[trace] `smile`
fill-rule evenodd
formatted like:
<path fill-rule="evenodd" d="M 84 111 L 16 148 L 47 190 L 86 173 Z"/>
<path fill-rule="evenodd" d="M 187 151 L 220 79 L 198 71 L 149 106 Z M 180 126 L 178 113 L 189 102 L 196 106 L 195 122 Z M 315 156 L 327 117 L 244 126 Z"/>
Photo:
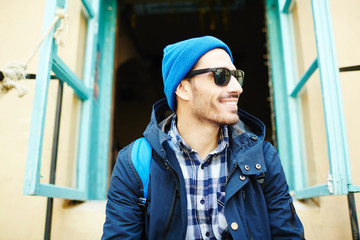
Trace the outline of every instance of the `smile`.
<path fill-rule="evenodd" d="M 221 104 L 235 106 L 233 105 L 237 105 L 237 101 L 227 101 L 225 102 L 221 102 Z"/>

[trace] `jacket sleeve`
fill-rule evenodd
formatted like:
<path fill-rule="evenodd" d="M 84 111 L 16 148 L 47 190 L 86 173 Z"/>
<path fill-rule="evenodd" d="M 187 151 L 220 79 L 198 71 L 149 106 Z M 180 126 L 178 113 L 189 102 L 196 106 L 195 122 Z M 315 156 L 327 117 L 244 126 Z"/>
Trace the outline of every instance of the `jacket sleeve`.
<path fill-rule="evenodd" d="M 139 239 L 143 238 L 143 213 L 138 204 L 139 188 L 138 183 L 133 172 L 132 172 L 129 161 L 129 147 L 126 147 L 119 152 L 115 166 L 111 177 L 106 208 L 106 219 L 103 228 L 103 233 L 102 240 L 109 239 Z"/>
<path fill-rule="evenodd" d="M 272 239 L 304 239 L 304 230 L 301 222 L 296 213 L 291 195 L 289 194 L 289 190 L 279 156 L 274 146 L 267 142 L 264 142 L 264 155 L 267 169 L 263 189 L 267 207 Z"/>

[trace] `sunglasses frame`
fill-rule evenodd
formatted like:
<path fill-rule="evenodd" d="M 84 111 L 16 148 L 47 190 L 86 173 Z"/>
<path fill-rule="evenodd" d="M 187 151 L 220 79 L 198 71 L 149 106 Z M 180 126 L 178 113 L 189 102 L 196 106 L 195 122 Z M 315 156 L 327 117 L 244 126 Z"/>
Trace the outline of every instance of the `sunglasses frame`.
<path fill-rule="evenodd" d="M 221 86 L 227 86 L 229 83 L 231 78 L 230 76 L 227 80 L 226 77 L 231 75 L 235 77 L 241 86 L 243 85 L 244 80 L 245 72 L 239 69 L 235 70 L 230 70 L 226 68 L 218 67 L 220 68 L 210 68 L 193 70 L 189 72 L 186 76 L 186 78 L 190 78 L 196 75 L 203 74 L 203 73 L 212 72 L 214 76 L 214 81 L 216 85 Z M 220 84 L 218 80 L 217 81 L 216 73 L 219 69 L 222 70 L 223 70 L 228 73 L 230 73 L 230 75 L 226 74 L 225 76 L 224 74 L 225 80 L 223 84 Z M 234 75 L 236 71 L 240 72 L 240 75 L 238 79 L 236 75 Z M 221 75 L 217 75 L 219 77 L 221 77 Z"/>

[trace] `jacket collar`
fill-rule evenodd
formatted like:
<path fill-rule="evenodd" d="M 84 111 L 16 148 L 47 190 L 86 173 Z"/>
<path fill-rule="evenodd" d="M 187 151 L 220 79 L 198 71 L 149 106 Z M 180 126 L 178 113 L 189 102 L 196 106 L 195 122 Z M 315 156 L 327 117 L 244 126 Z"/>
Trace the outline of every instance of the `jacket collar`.
<path fill-rule="evenodd" d="M 170 118 L 173 113 L 172 111 L 168 106 L 166 99 L 162 99 L 154 104 L 153 106 L 150 123 L 148 125 L 143 134 L 150 144 L 156 153 L 163 158 L 165 158 L 165 150 L 164 152 L 165 144 L 167 140 L 171 138 L 166 132 L 164 128 L 165 126 L 166 120 Z"/>
<path fill-rule="evenodd" d="M 229 166 L 231 170 L 236 163 L 240 168 L 244 175 L 257 174 L 265 171 L 266 169 L 263 154 L 263 142 L 265 135 L 265 125 L 258 119 L 244 111 L 239 109 L 238 113 L 240 118 L 239 122 L 233 125 L 228 125 L 231 149 L 231 160 Z M 144 132 L 144 136 L 149 142 L 156 153 L 163 158 L 165 157 L 165 144 L 170 137 L 170 136 L 165 133 L 167 124 L 172 115 L 174 114 L 168 106 L 166 99 L 162 99 L 153 105 L 153 108 L 151 116 L 151 120 Z M 254 159 L 258 160 L 255 163 Z"/>
<path fill-rule="evenodd" d="M 263 143 L 265 136 L 265 125 L 258 119 L 249 114 L 243 110 L 239 109 L 238 113 L 241 120 L 235 125 L 231 126 L 230 131 L 232 131 L 231 150 L 231 159 L 229 168 L 232 169 L 236 163 L 238 165 L 243 175 L 249 175 L 260 174 L 266 171 L 263 149 Z"/>

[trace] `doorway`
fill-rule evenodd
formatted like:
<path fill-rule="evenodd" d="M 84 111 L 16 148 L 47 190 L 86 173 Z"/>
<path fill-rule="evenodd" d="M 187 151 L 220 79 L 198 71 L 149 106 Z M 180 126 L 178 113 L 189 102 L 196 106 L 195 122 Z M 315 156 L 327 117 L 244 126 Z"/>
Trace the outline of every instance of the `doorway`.
<path fill-rule="evenodd" d="M 113 106 L 113 157 L 114 163 L 118 151 L 137 138 L 141 137 L 149 121 L 153 104 L 164 97 L 161 70 L 163 48 L 169 44 L 189 38 L 207 35 L 215 36 L 222 40 L 228 45 L 232 52 L 235 66 L 245 72 L 244 92 L 240 95 L 239 104 L 240 108 L 255 116 L 266 124 L 266 140 L 273 142 L 275 135 L 272 124 L 272 112 L 268 73 L 265 10 L 265 2 L 261 1 L 240 0 L 218 1 L 201 1 L 197 0 L 191 1 L 155 1 L 151 3 L 138 0 L 124 0 L 119 2 L 118 9 L 118 26 L 116 38 L 115 66 Z"/>

